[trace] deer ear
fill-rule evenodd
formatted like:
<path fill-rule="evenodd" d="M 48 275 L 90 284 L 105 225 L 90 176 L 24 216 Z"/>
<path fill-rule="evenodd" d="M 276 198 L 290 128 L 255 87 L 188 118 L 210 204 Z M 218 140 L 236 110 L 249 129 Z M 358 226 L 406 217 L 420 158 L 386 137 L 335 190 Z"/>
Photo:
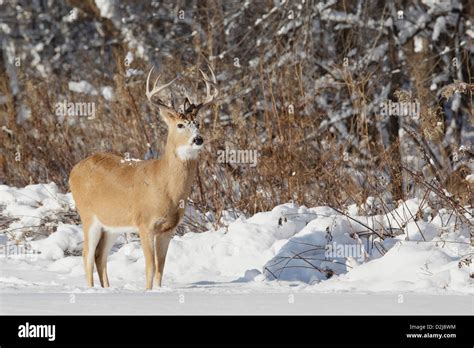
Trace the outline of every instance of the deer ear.
<path fill-rule="evenodd" d="M 185 112 L 188 110 L 191 105 L 191 103 L 188 97 L 186 97 L 184 101 L 183 107 Z"/>
<path fill-rule="evenodd" d="M 187 104 L 185 101 L 185 114 L 190 117 L 193 118 L 195 117 L 199 109 L 195 104 L 189 102 L 189 99 L 187 99 Z"/>

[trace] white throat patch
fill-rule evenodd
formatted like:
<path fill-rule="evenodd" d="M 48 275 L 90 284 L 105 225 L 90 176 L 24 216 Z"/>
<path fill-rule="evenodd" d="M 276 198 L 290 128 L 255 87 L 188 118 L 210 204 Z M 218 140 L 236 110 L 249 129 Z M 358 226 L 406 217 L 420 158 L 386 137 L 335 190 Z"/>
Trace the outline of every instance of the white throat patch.
<path fill-rule="evenodd" d="M 193 160 L 197 159 L 201 146 L 189 145 L 181 145 L 183 146 L 179 146 L 176 150 L 176 154 L 180 160 L 184 161 Z"/>

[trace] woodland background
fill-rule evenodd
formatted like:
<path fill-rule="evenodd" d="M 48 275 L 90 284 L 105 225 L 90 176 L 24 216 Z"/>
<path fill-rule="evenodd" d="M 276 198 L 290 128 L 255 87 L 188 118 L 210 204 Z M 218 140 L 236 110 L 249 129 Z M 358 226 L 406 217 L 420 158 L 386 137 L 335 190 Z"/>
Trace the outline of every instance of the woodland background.
<path fill-rule="evenodd" d="M 61 1 L 42 0 L 30 1 L 0 1 L 0 183 L 17 186 L 54 181 L 65 193 L 68 189 L 68 173 L 75 163 L 93 152 L 108 151 L 137 158 L 158 157 L 166 138 L 166 129 L 157 112 L 146 100 L 144 92 L 147 72 L 154 64 L 166 81 L 181 75 L 181 88 L 173 91 L 179 103 L 184 89 L 198 93 L 204 91 L 196 70 L 210 64 L 216 73 L 221 96 L 219 104 L 200 117 L 205 144 L 191 201 L 195 211 L 211 222 L 219 221 L 222 212 L 231 209 L 250 214 L 270 209 L 278 204 L 290 201 L 309 206 L 329 205 L 342 210 L 355 203 L 369 215 L 389 211 L 401 200 L 418 197 L 428 200 L 435 211 L 447 206 L 463 213 L 465 204 L 472 204 L 473 140 L 473 73 L 474 3 L 467 1 L 311 1 L 226 1 L 222 0 L 134 1 L 77 0 Z M 218 151 L 226 148 L 259 151 L 258 165 L 217 163 Z M 93 119 L 82 117 L 59 117 L 54 106 L 63 101 L 94 103 L 97 116 Z M 384 116 L 380 105 L 390 102 L 419 102 L 420 117 Z M 187 223 L 199 224 L 195 218 Z"/>

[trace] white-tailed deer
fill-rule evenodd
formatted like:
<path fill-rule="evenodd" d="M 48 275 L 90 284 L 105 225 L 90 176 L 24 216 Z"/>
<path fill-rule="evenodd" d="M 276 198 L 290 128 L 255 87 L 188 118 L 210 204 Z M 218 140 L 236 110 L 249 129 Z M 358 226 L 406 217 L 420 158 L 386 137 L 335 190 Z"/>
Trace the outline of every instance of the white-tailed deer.
<path fill-rule="evenodd" d="M 159 108 L 159 113 L 169 128 L 165 151 L 159 160 L 135 161 L 126 161 L 122 157 L 106 153 L 95 154 L 81 161 L 72 169 L 69 180 L 71 191 L 83 225 L 84 237 L 83 255 L 87 284 L 93 287 L 93 272 L 95 263 L 102 287 L 108 287 L 107 266 L 108 254 L 118 235 L 124 232 L 138 232 L 144 253 L 146 268 L 146 289 L 152 289 L 153 284 L 160 286 L 168 247 L 174 231 L 184 215 L 185 204 L 191 190 L 196 171 L 198 155 L 203 143 L 196 121 L 197 114 L 200 109 L 213 103 L 218 92 L 214 73 L 210 68 L 212 80 L 201 70 L 206 87 L 206 101 L 195 105 L 186 97 L 183 110 L 179 111 L 167 105 L 159 98 L 156 103 L 151 100 L 161 91 L 172 84 L 175 80 L 163 85 L 158 85 L 159 75 L 151 89 L 150 84 L 151 69 L 148 75 L 146 86 L 146 96 L 151 103 Z M 215 91 L 211 94 L 211 84 Z"/>

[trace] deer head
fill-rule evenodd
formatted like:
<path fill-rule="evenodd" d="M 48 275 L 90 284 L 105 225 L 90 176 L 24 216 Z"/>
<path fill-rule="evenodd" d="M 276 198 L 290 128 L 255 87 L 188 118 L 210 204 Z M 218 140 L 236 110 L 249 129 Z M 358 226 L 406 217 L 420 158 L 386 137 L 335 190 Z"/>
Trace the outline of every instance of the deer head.
<path fill-rule="evenodd" d="M 210 82 L 208 75 L 201 70 L 200 71 L 206 87 L 206 96 L 204 101 L 200 103 L 192 103 L 187 93 L 182 110 L 177 110 L 173 105 L 169 106 L 157 96 L 161 91 L 170 86 L 175 82 L 176 78 L 169 82 L 163 85 L 159 84 L 160 75 L 157 77 L 151 89 L 150 87 L 150 79 L 153 69 L 151 69 L 148 75 L 146 85 L 146 94 L 149 101 L 159 109 L 161 116 L 167 125 L 169 130 L 167 144 L 167 148 L 172 149 L 179 159 L 184 161 L 196 159 L 203 144 L 203 139 L 200 134 L 197 120 L 198 112 L 213 103 L 218 94 L 218 90 L 216 87 L 216 79 L 214 73 L 209 66 L 212 78 Z M 214 91 L 211 95 L 211 85 L 214 85 Z M 153 99 L 156 95 L 157 97 L 155 103 Z"/>

